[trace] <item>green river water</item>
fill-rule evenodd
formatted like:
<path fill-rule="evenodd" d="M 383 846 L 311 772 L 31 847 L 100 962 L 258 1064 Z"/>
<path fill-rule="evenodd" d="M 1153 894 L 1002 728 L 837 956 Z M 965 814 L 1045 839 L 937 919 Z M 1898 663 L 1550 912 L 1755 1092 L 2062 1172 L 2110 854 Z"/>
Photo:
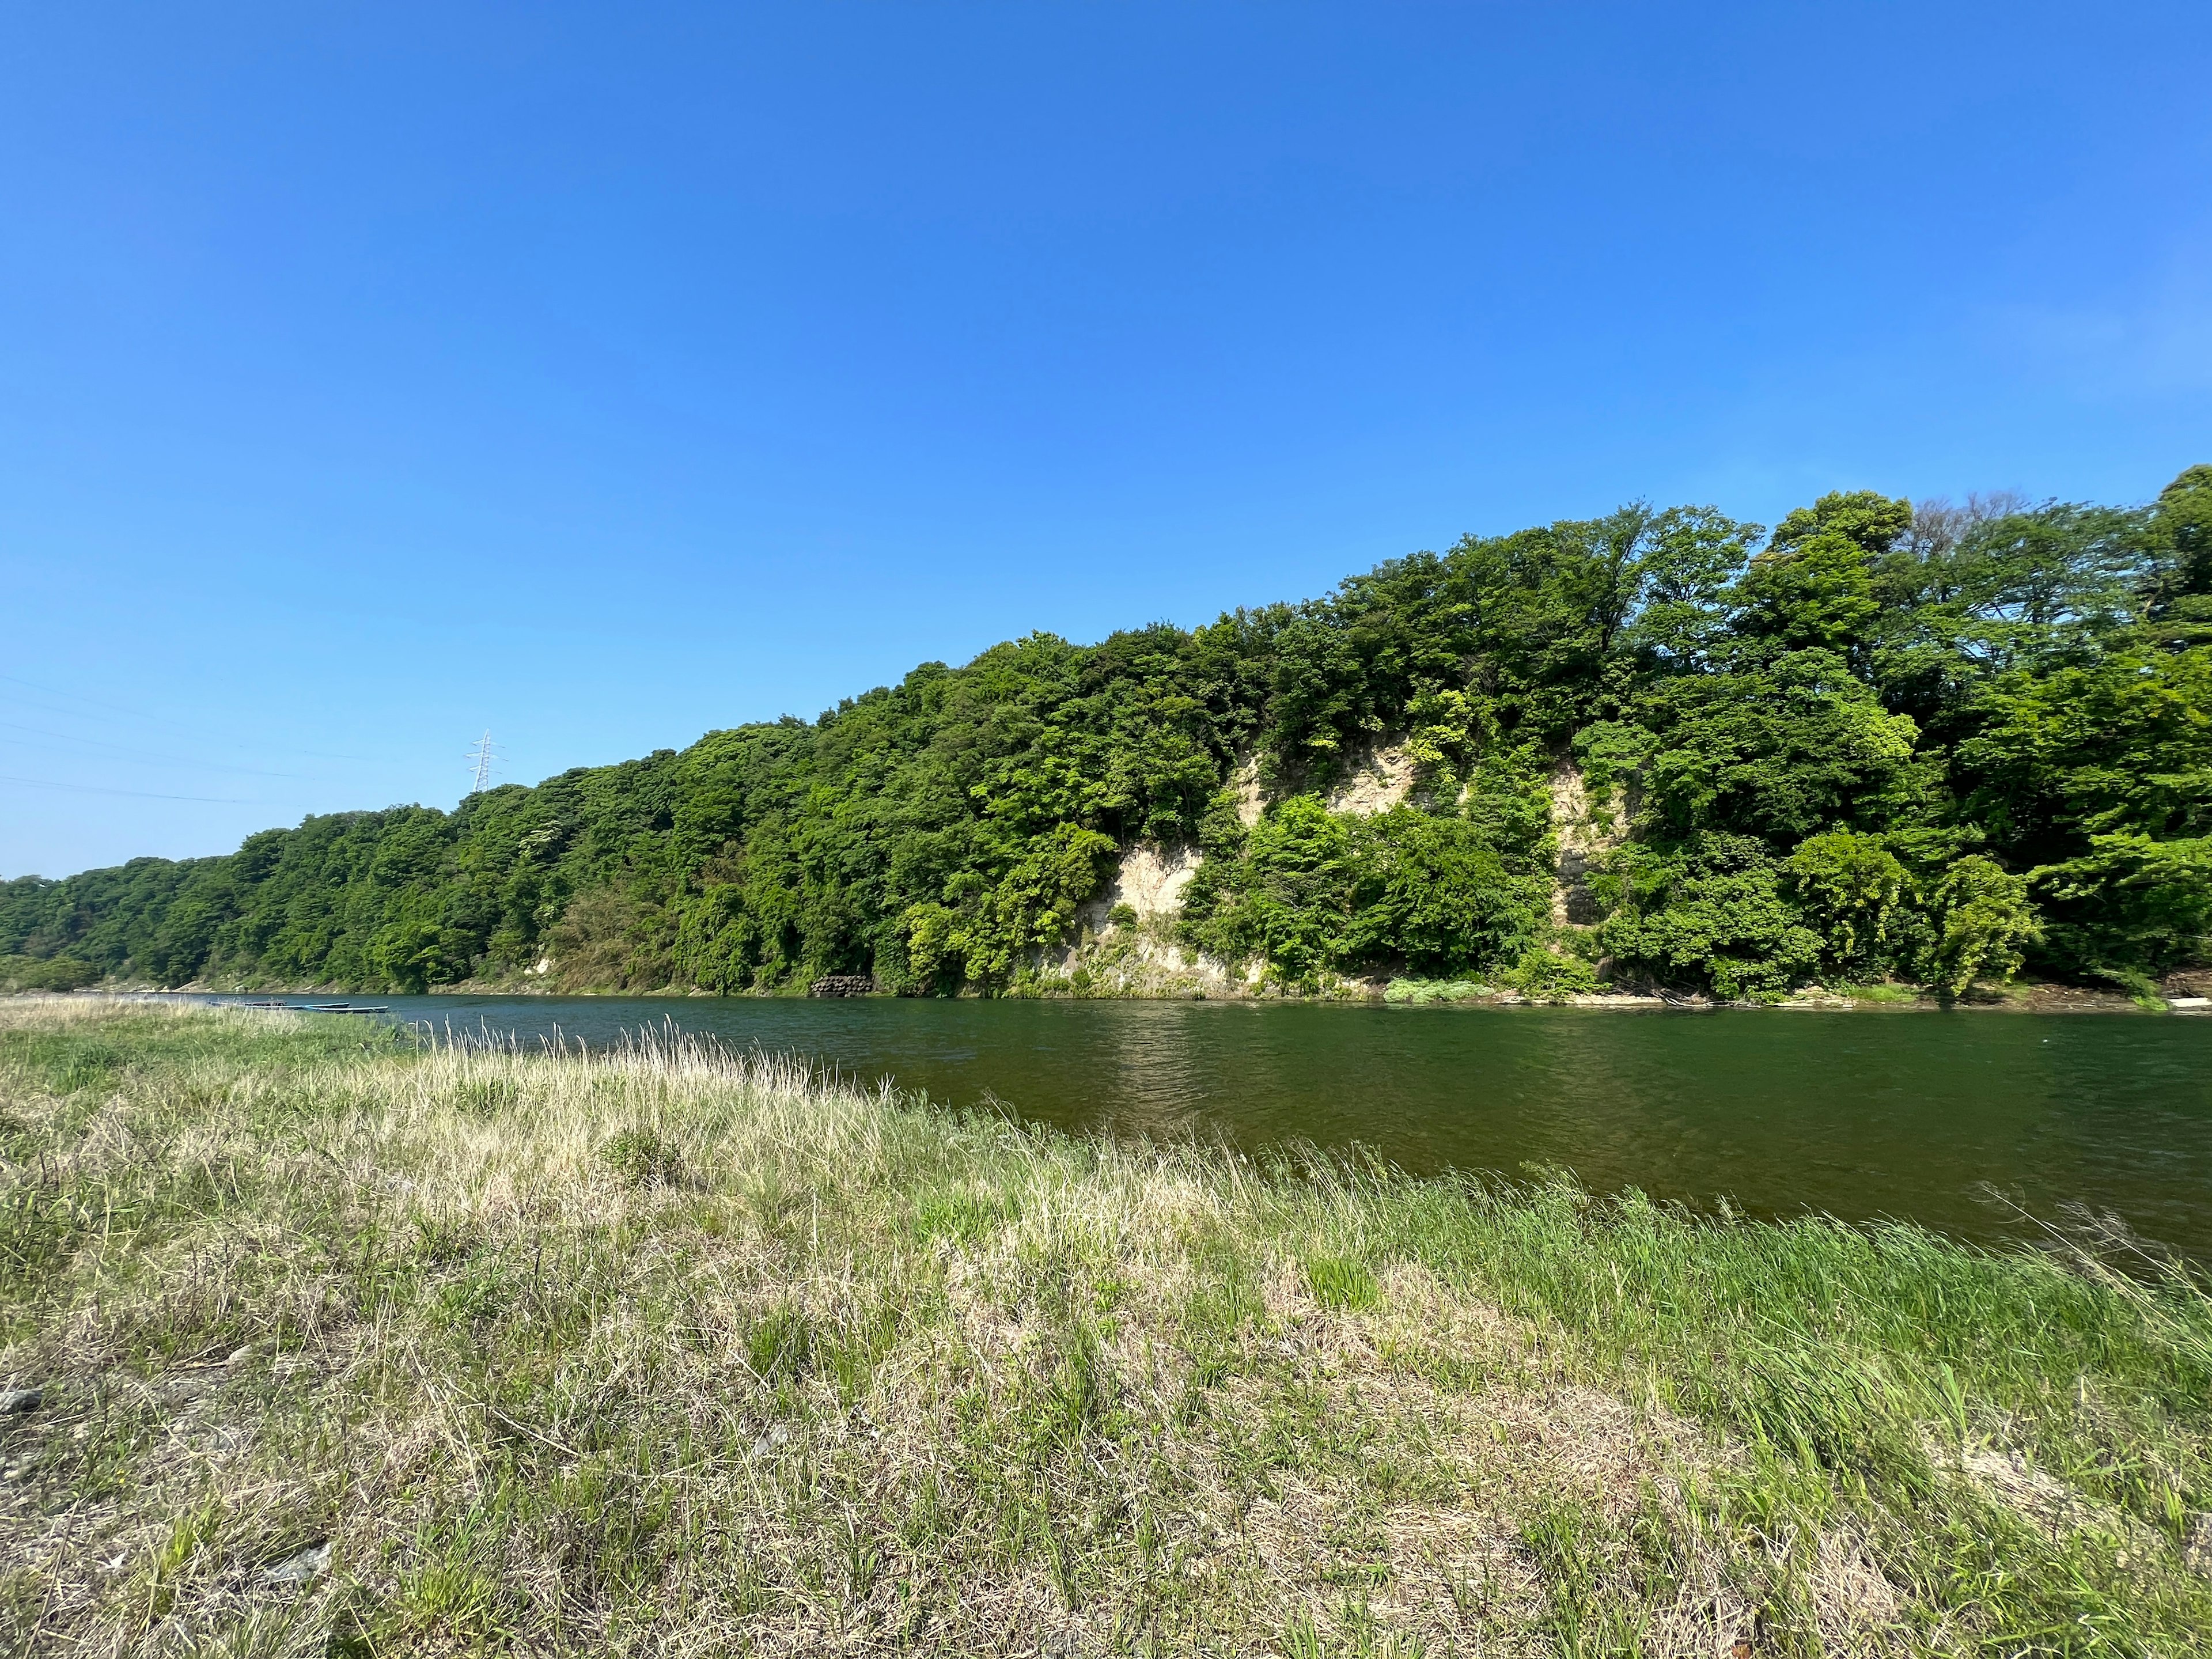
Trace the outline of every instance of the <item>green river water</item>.
<path fill-rule="evenodd" d="M 664 1020 L 738 1048 L 796 1053 L 860 1081 L 882 1078 L 958 1106 L 997 1102 L 1026 1117 L 1085 1132 L 1226 1139 L 1249 1151 L 1301 1139 L 1337 1148 L 1357 1143 L 1413 1172 L 1565 1168 L 1599 1192 L 1634 1186 L 1657 1197 L 1779 1216 L 1815 1209 L 1860 1222 L 1887 1215 L 1987 1242 L 2032 1232 L 1988 1196 L 1992 1189 L 2055 1221 L 2073 1204 L 2116 1213 L 2142 1235 L 2212 1261 L 2212 1018 L 1966 1012 L 1656 1011 L 1206 1003 L 441 997 L 383 998 L 392 1018 L 532 1040 L 558 1034 L 598 1047 Z"/>

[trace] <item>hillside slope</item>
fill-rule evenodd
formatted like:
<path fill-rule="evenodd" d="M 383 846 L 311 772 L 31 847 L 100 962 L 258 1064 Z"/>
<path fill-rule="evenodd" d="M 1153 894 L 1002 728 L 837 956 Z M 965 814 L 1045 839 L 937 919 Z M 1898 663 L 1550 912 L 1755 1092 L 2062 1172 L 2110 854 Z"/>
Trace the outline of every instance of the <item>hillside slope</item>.
<path fill-rule="evenodd" d="M 94 974 L 142 981 L 411 989 L 466 981 L 602 988 L 768 989 L 852 972 L 901 992 L 1004 991 L 1060 984 L 1067 947 L 1092 934 L 1203 959 L 1235 983 L 1295 989 L 1370 972 L 1483 977 L 1545 991 L 1636 981 L 1758 999 L 1810 980 L 1901 978 L 1950 990 L 2016 969 L 2133 986 L 2207 960 L 2212 919 L 2212 467 L 2192 468 L 2147 507 L 1911 505 L 1869 493 L 1829 495 L 1766 534 L 1707 508 L 1627 508 L 1390 562 L 1319 600 L 1240 611 L 1191 631 L 1158 624 L 1085 647 L 1035 634 L 954 668 L 933 662 L 821 715 L 711 732 L 688 749 L 472 795 L 451 813 L 416 806 L 322 817 L 252 836 L 234 854 L 0 884 L 0 975 L 49 984 Z M 1115 905 L 1117 872 L 1137 852 L 1154 915 Z"/>

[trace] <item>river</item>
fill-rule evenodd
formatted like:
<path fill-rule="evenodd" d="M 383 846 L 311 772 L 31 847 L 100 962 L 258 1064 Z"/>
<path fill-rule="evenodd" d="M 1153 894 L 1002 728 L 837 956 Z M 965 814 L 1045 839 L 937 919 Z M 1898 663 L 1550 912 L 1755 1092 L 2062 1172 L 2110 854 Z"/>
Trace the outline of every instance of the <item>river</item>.
<path fill-rule="evenodd" d="M 1774 1216 L 1819 1210 L 1855 1221 L 1895 1216 L 1983 1242 L 2028 1236 L 1988 1194 L 1992 1188 L 2051 1220 L 2075 1204 L 2116 1213 L 2141 1234 L 2212 1261 L 2212 1018 L 1965 1012 L 1662 1011 L 1164 1002 L 715 1000 L 443 996 L 380 998 L 394 1018 L 532 1039 L 559 1034 L 599 1046 L 664 1020 L 741 1048 L 795 1052 L 856 1080 L 881 1079 L 958 1106 L 998 1102 L 1026 1117 L 1084 1132 L 1227 1139 L 1250 1151 L 1296 1140 L 1364 1147 L 1413 1172 L 1569 1170 L 1599 1192 L 1635 1186 L 1656 1197 Z"/>

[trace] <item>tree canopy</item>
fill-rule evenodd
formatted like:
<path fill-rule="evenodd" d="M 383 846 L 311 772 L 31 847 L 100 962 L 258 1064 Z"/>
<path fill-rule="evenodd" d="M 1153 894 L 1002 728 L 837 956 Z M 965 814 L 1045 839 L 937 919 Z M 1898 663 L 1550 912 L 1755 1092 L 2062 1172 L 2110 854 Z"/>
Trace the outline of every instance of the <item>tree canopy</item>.
<path fill-rule="evenodd" d="M 1765 996 L 1815 978 L 1899 978 L 1949 991 L 2019 969 L 2136 987 L 2212 957 L 2212 471 L 2194 466 L 2141 508 L 1978 498 L 1962 507 L 1838 492 L 1790 514 L 1770 534 L 1705 507 L 1629 507 L 1392 560 L 1315 600 L 1238 611 L 1191 630 L 1159 623 L 1081 647 L 1045 634 L 998 645 L 961 668 L 934 662 L 819 715 L 710 732 L 688 749 L 471 795 L 451 813 L 415 805 L 320 817 L 251 836 L 234 854 L 0 883 L 0 953 L 24 984 L 84 978 L 403 989 L 510 979 L 547 963 L 574 986 L 768 990 L 827 973 L 866 973 L 899 991 L 999 993 L 1029 983 L 1134 842 L 1202 848 L 1179 926 L 1184 945 L 1295 984 L 1388 970 L 1582 986 L 1603 977 Z M 1580 878 L 1590 913 L 1560 921 L 1553 783 L 1564 768 L 1619 809 L 1622 831 Z M 1329 809 L 1330 787 L 1382 741 L 1401 744 L 1413 768 L 1407 799 L 1371 816 Z M 1267 804 L 1255 823 L 1237 811 L 1243 778 Z"/>

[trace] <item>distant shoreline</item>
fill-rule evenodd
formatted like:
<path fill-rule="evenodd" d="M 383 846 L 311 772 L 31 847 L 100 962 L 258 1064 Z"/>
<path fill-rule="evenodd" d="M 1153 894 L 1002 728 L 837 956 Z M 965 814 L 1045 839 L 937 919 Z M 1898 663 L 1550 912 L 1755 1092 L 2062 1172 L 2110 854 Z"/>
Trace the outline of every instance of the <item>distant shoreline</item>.
<path fill-rule="evenodd" d="M 1380 986 L 1358 995 L 1093 995 L 1058 991 L 1015 992 L 996 997 L 898 998 L 881 991 L 861 997 L 811 999 L 799 990 L 714 993 L 690 988 L 559 990 L 462 983 L 408 992 L 325 987 L 88 987 L 68 993 L 22 992 L 15 995 L 136 998 L 266 996 L 330 999 L 398 996 L 679 1001 L 780 1000 L 1042 1001 L 1072 1003 L 1139 1002 L 1206 1002 L 1241 1005 L 1487 1008 L 1570 1007 L 1639 1012 L 1698 1012 L 1789 1011 L 1929 1013 L 1951 1012 L 2058 1014 L 2212 1014 L 2212 1006 L 2194 996 L 2170 997 L 2154 1008 L 2117 991 L 2045 983 L 2014 986 L 1948 1001 L 1893 987 L 1862 988 L 1856 994 L 1814 988 L 1771 1003 L 1722 1002 L 1692 994 L 1579 994 L 1544 1000 L 1505 991 L 1461 995 L 1395 994 Z"/>

